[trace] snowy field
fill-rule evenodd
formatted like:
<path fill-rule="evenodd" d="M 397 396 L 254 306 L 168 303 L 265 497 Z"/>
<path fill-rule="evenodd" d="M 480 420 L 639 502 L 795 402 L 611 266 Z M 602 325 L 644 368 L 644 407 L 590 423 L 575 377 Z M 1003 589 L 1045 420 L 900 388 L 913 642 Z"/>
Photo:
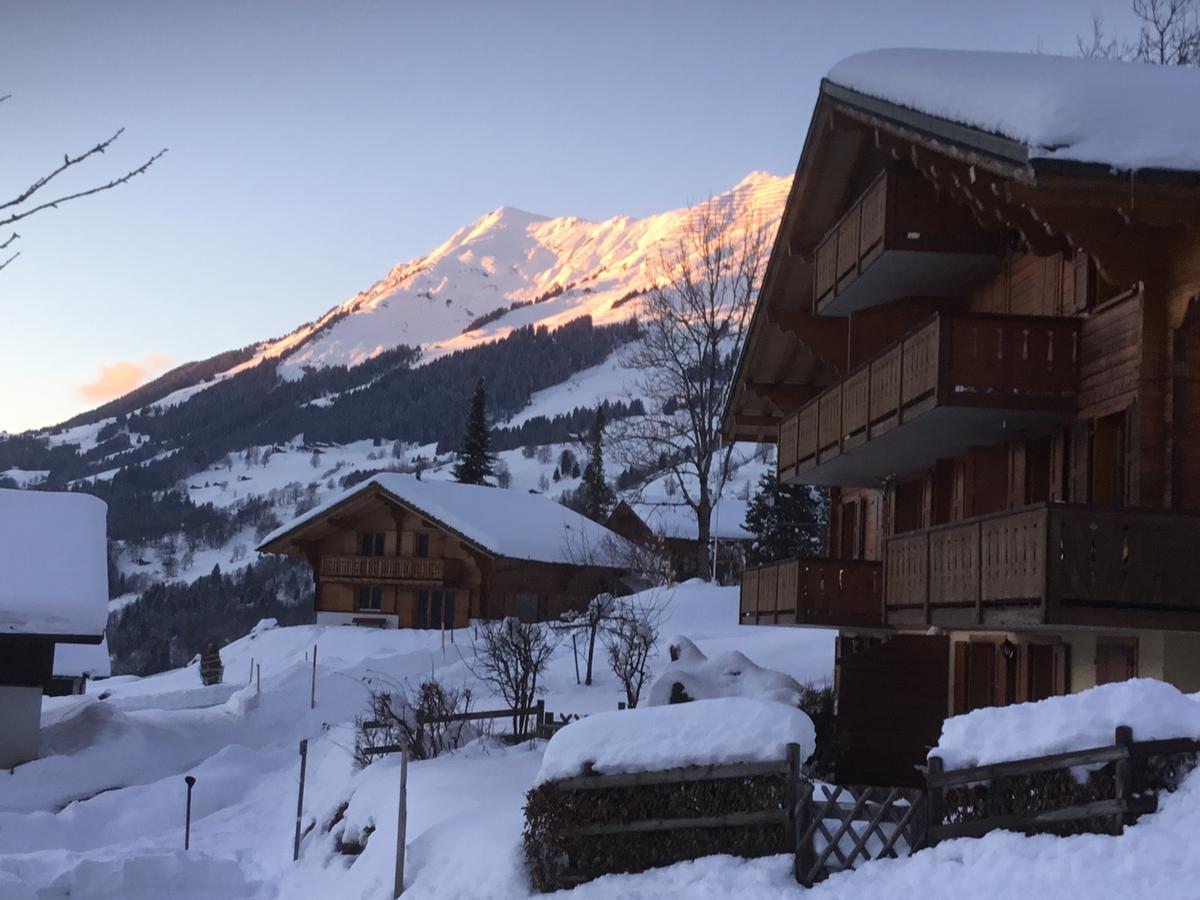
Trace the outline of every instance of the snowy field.
<path fill-rule="evenodd" d="M 445 647 L 436 633 L 307 626 L 262 630 L 223 649 L 227 684 L 202 688 L 196 665 L 141 679 L 127 676 L 93 683 L 87 696 L 44 700 L 41 759 L 0 775 L 0 896 L 6 900 L 202 900 L 338 898 L 380 900 L 391 896 L 399 759 L 387 757 L 360 771 L 352 766 L 353 716 L 364 711 L 366 678 L 418 681 L 432 673 L 448 684 L 472 685 L 480 709 L 494 704 L 470 673 L 471 632 L 461 629 Z M 1193 777 L 1123 837 L 1024 838 L 1005 833 L 946 843 L 909 859 L 871 863 L 856 873 L 835 876 L 806 895 L 815 898 L 1022 898 L 1050 889 L 1059 899 L 1117 897 L 1196 898 L 1200 861 L 1192 836 L 1200 832 L 1200 779 Z M 543 743 L 510 748 L 484 739 L 453 754 L 410 766 L 406 898 L 529 898 L 520 856 L 523 797 L 543 766 Z M 827 680 L 832 670 L 833 632 L 736 625 L 737 590 L 689 582 L 674 590 L 654 671 L 666 669 L 665 643 L 676 635 L 693 640 L 679 666 L 697 672 L 736 650 L 755 663 L 807 682 Z M 636 875 L 608 876 L 569 892 L 581 898 L 799 898 L 807 894 L 792 881 L 789 858 L 782 856 L 750 861 L 717 856 Z M 546 706 L 556 712 L 612 712 L 623 695 L 602 664 L 593 687 L 577 686 L 570 647 L 560 647 L 545 684 Z M 301 860 L 292 861 L 299 739 L 310 741 Z M 186 774 L 196 776 L 190 851 L 182 850 Z M 1014 724 L 964 716 L 970 737 Z M 1108 692 L 1112 715 L 1124 715 L 1132 696 L 1127 690 Z M 318 645 L 317 706 L 309 711 L 312 645 Z M 365 838 L 361 855 L 340 853 L 337 844 Z M 251 661 L 262 667 L 261 694 L 250 681 Z M 1022 731 L 1034 735 L 1032 706 L 1024 707 Z"/>

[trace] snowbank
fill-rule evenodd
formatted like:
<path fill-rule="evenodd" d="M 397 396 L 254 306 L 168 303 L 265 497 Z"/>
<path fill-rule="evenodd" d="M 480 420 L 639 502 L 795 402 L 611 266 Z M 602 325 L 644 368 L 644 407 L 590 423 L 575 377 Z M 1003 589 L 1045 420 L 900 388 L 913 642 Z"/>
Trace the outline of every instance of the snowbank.
<path fill-rule="evenodd" d="M 1113 744 L 1116 726 L 1130 725 L 1135 740 L 1151 740 L 1181 737 L 1200 738 L 1200 702 L 1167 683 L 1151 679 L 1138 679 L 1096 687 L 1076 694 L 1003 707 L 981 709 L 945 720 L 939 744 L 930 753 L 941 757 L 949 770 Z"/>
<path fill-rule="evenodd" d="M 271 533 L 259 545 L 265 547 L 296 528 L 327 513 L 332 507 L 376 486 L 487 551 L 508 558 L 554 563 L 586 563 L 618 565 L 621 557 L 629 558 L 633 551 L 619 535 L 545 496 L 522 491 L 417 478 L 411 475 L 383 473 L 362 482 Z"/>
<path fill-rule="evenodd" d="M 926 114 L 1005 136 L 1026 145 L 1030 157 L 1106 164 L 1121 170 L 1157 168 L 1193 171 L 1200 168 L 1200 116 L 1180 114 L 1180 110 L 1200 108 L 1200 71 L 1190 68 L 1024 53 L 917 49 L 882 49 L 852 56 L 836 64 L 827 75 L 831 82 Z"/>
<path fill-rule="evenodd" d="M 802 697 L 802 685 L 789 675 L 759 666 L 738 650 L 721 654 L 710 660 L 693 642 L 685 637 L 675 637 L 670 642 L 671 648 L 677 651 L 678 659 L 670 664 L 654 682 L 649 692 L 649 706 L 669 705 L 674 687 L 677 683 L 691 700 L 705 700 L 723 697 L 743 697 L 773 701 L 795 707 L 799 707 Z"/>
<path fill-rule="evenodd" d="M 108 617 L 106 538 L 106 504 L 94 495 L 5 489 L 0 490 L 0 593 L 0 633 L 58 635 L 101 636 Z"/>
<path fill-rule="evenodd" d="M 778 760 L 785 759 L 787 743 L 800 743 L 802 760 L 811 755 L 815 747 L 815 732 L 811 720 L 802 711 L 778 703 L 741 698 L 721 698 L 662 707 L 656 706 L 594 714 L 565 726 L 548 742 L 536 783 L 578 776 L 590 766 L 596 773 L 609 774 L 668 769 L 682 766 Z"/>

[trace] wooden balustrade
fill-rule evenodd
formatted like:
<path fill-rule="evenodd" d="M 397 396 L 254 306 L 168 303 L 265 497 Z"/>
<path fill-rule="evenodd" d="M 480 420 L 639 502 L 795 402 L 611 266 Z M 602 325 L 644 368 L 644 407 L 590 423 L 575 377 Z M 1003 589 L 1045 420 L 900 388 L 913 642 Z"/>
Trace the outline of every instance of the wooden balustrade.
<path fill-rule="evenodd" d="M 1055 624 L 1124 627 L 1200 626 L 1200 597 L 1194 587 L 1200 580 L 1200 563 L 1194 550 L 1200 540 L 1200 517 L 1164 511 L 1137 509 L 1105 509 L 1045 503 L 895 536 L 884 542 L 885 616 L 889 624 L 928 624 L 952 627 Z"/>
<path fill-rule="evenodd" d="M 854 627 L 879 627 L 882 623 L 882 566 L 878 561 L 815 559 L 811 560 L 790 560 L 748 568 L 742 573 L 740 611 L 742 624 L 800 624 Z"/>
<path fill-rule="evenodd" d="M 454 576 L 456 560 L 378 556 L 326 556 L 321 558 L 320 573 L 322 577 L 337 578 L 390 579 L 432 581 L 440 581 Z"/>
<path fill-rule="evenodd" d="M 989 407 L 1002 411 L 1029 411 L 1042 416 L 1074 411 L 1078 378 L 1078 320 L 1023 316 L 937 314 L 893 343 L 879 355 L 821 393 L 783 423 L 780 432 L 780 478 L 802 480 L 803 473 L 867 445 L 936 407 Z M 795 451 L 790 431 L 795 428 Z M 895 470 L 887 467 L 879 476 Z"/>

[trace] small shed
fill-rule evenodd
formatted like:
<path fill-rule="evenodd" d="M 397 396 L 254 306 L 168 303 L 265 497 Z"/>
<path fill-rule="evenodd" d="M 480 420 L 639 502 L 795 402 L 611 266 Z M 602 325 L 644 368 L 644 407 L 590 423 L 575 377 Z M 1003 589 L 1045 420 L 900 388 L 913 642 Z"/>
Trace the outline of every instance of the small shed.
<path fill-rule="evenodd" d="M 42 693 L 54 690 L 54 674 L 57 646 L 102 645 L 108 610 L 106 535 L 106 503 L 85 493 L 2 489 L 0 498 L 0 626 L 0 768 L 11 767 L 37 757 Z"/>

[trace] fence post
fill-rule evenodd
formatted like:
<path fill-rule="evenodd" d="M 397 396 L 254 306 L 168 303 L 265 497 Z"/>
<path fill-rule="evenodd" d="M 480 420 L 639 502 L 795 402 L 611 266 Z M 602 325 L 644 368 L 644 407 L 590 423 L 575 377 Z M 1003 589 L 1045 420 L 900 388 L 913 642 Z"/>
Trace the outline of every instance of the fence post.
<path fill-rule="evenodd" d="M 799 844 L 798 821 L 800 748 L 798 743 L 791 742 L 786 745 L 786 754 L 787 770 L 784 796 L 785 810 L 787 815 L 784 833 L 785 847 L 796 855 L 796 869 L 799 870 Z"/>
<path fill-rule="evenodd" d="M 399 898 L 403 891 L 406 841 L 407 787 L 407 776 L 409 752 L 407 741 L 402 749 L 401 773 L 398 808 L 398 828 L 393 898 Z"/>
<path fill-rule="evenodd" d="M 545 703 L 544 699 L 539 699 L 536 704 L 535 721 L 535 726 L 533 732 L 535 738 L 541 736 L 545 718 Z"/>
<path fill-rule="evenodd" d="M 256 663 L 255 668 L 256 694 L 261 694 L 261 665 Z"/>
<path fill-rule="evenodd" d="M 315 697 L 317 673 L 317 645 L 314 643 L 312 658 L 312 671 L 311 682 L 310 705 L 310 709 L 315 709 Z"/>
<path fill-rule="evenodd" d="M 794 853 L 794 874 L 796 881 L 806 887 L 812 887 L 814 874 L 812 871 L 816 857 L 812 838 L 805 839 L 811 827 L 814 807 L 813 798 L 814 788 L 812 782 L 805 782 L 798 799 L 796 822 L 796 843 Z"/>
<path fill-rule="evenodd" d="M 294 838 L 293 861 L 298 861 L 301 836 L 303 802 L 305 785 L 308 739 L 302 739 L 299 744 L 300 766 L 299 788 Z"/>
<path fill-rule="evenodd" d="M 250 674 L 248 679 L 248 683 L 253 679 L 255 664 L 254 657 L 252 657 L 250 663 Z"/>
<path fill-rule="evenodd" d="M 1124 825 L 1133 824 L 1134 817 L 1129 812 L 1130 803 L 1136 789 L 1132 750 L 1133 737 L 1131 726 L 1121 725 L 1115 728 L 1115 745 L 1126 748 L 1127 754 L 1116 761 L 1114 776 L 1115 788 L 1115 799 L 1121 802 L 1124 812 L 1118 817 L 1116 833 L 1123 833 Z"/>
<path fill-rule="evenodd" d="M 938 841 L 938 835 L 944 820 L 944 786 L 930 784 L 931 779 L 944 773 L 944 764 L 941 757 L 931 755 L 928 759 L 927 778 L 927 815 L 926 832 L 923 843 L 925 847 L 931 847 L 936 845 Z"/>
<path fill-rule="evenodd" d="M 189 849 L 190 845 L 190 824 L 192 805 L 192 792 L 196 781 L 195 777 L 188 774 L 185 778 L 185 782 L 187 789 L 185 819 L 185 836 L 184 847 L 185 851 Z"/>

